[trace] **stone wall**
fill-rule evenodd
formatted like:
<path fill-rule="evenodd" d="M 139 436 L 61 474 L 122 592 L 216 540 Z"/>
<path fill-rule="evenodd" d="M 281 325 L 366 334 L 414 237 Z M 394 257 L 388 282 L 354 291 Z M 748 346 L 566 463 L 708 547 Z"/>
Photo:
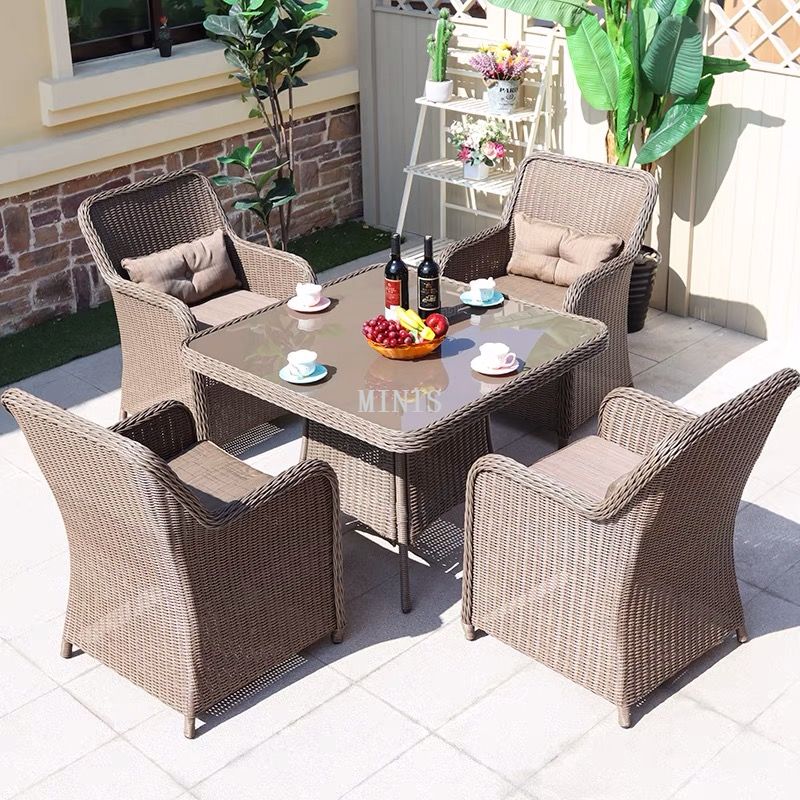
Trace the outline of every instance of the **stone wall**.
<path fill-rule="evenodd" d="M 261 168 L 272 164 L 270 137 L 262 132 L 223 140 L 40 189 L 24 195 L 0 200 L 0 336 L 96 305 L 109 299 L 109 292 L 97 272 L 77 222 L 77 208 L 84 199 L 95 193 L 189 166 L 211 176 L 220 172 L 215 158 L 246 142 L 250 146 L 263 139 L 265 148 L 255 163 Z M 304 119 L 296 125 L 294 136 L 297 165 L 295 183 L 300 196 L 294 201 L 291 236 L 295 237 L 316 229 L 330 226 L 362 214 L 360 137 L 357 107 L 349 107 Z M 233 225 L 239 234 L 252 239 L 264 238 L 259 222 L 252 214 L 233 210 L 234 190 L 227 188 L 218 190 Z"/>

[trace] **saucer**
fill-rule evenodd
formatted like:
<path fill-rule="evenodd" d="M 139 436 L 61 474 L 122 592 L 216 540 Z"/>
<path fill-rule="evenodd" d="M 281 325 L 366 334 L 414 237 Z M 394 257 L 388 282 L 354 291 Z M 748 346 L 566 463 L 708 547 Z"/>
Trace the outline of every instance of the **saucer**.
<path fill-rule="evenodd" d="M 303 313 L 316 313 L 324 310 L 330 306 L 331 300 L 326 297 L 321 297 L 319 301 L 313 306 L 307 306 L 301 303 L 300 298 L 294 295 L 287 303 L 289 308 L 295 311 Z"/>
<path fill-rule="evenodd" d="M 518 358 L 511 365 L 498 368 L 492 368 L 484 365 L 481 356 L 477 356 L 470 361 L 470 366 L 473 371 L 490 376 L 502 376 L 510 374 L 517 371 L 520 365 Z"/>
<path fill-rule="evenodd" d="M 288 364 L 283 367 L 279 372 L 279 377 L 283 380 L 290 383 L 301 385 L 315 383 L 325 378 L 328 374 L 327 368 L 323 365 L 318 363 L 313 371 L 310 375 L 303 377 L 298 377 L 292 374 Z"/>
<path fill-rule="evenodd" d="M 470 291 L 466 291 L 460 294 L 460 300 L 463 304 L 475 307 L 480 307 L 485 308 L 497 306 L 503 302 L 504 298 L 503 294 L 496 289 L 488 301 L 477 301 L 472 298 Z"/>

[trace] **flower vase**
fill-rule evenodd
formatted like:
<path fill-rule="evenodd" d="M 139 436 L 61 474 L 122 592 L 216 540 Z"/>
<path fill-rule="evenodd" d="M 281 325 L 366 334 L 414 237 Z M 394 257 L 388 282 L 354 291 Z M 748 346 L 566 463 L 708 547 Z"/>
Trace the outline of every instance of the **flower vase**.
<path fill-rule="evenodd" d="M 488 83 L 487 96 L 489 111 L 503 114 L 512 112 L 515 108 L 518 102 L 521 80 L 497 80 Z"/>
<path fill-rule="evenodd" d="M 425 96 L 428 101 L 438 103 L 443 103 L 449 101 L 452 95 L 453 84 L 453 80 L 437 81 L 426 80 L 425 87 Z"/>
<path fill-rule="evenodd" d="M 482 160 L 474 162 L 464 162 L 463 167 L 463 174 L 465 179 L 470 180 L 483 180 L 487 178 L 491 167 Z"/>

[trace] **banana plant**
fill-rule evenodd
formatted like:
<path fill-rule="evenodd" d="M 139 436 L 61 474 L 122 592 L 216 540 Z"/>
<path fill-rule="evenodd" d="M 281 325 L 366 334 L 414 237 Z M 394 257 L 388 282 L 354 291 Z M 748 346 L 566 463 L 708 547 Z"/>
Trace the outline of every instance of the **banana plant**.
<path fill-rule="evenodd" d="M 699 0 L 600 0 L 597 6 L 591 6 L 583 0 L 489 0 L 494 4 L 535 18 L 552 20 L 564 26 L 568 50 L 578 85 L 588 105 L 608 113 L 606 151 L 608 163 L 629 165 L 636 145 L 635 163 L 650 169 L 694 129 L 705 117 L 716 74 L 749 69 L 746 61 L 703 55 L 702 35 L 696 21 L 702 5 Z M 598 6 L 602 11 L 602 18 L 596 13 Z"/>

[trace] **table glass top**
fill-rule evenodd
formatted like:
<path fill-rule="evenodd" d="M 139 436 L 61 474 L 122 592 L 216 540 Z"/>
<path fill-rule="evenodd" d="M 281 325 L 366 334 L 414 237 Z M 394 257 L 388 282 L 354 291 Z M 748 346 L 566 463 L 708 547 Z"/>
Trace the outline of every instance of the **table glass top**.
<path fill-rule="evenodd" d="M 488 377 L 474 372 L 469 365 L 485 342 L 502 342 L 518 355 L 521 374 L 569 352 L 604 331 L 602 323 L 572 317 L 510 299 L 493 309 L 473 309 L 460 303 L 459 295 L 464 285 L 442 278 L 442 304 L 451 324 L 447 337 L 438 351 L 418 361 L 389 360 L 371 349 L 361 332 L 362 323 L 383 311 L 383 272 L 379 267 L 325 288 L 324 295 L 333 301 L 327 310 L 314 314 L 302 314 L 282 305 L 192 340 L 188 346 L 197 354 L 237 368 L 267 384 L 277 384 L 307 398 L 311 398 L 395 431 L 414 431 L 443 418 L 520 376 Z M 286 363 L 286 353 L 303 348 L 317 352 L 318 362 L 326 366 L 329 376 L 315 385 L 291 385 L 279 379 L 278 372 Z M 415 286 L 415 274 L 411 269 L 410 285 Z M 284 398 L 283 406 L 296 412 Z M 412 289 L 412 308 L 416 299 Z"/>

